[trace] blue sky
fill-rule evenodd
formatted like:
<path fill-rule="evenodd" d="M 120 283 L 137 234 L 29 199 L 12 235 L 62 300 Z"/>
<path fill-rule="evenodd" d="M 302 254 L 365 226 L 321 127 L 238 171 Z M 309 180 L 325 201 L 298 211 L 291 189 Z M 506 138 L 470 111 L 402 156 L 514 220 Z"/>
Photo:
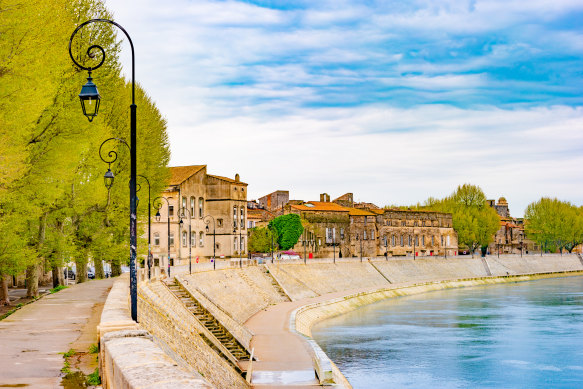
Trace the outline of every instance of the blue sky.
<path fill-rule="evenodd" d="M 249 185 L 249 198 L 256 198 L 278 189 L 288 189 L 292 198 L 314 200 L 324 191 L 334 198 L 351 191 L 357 200 L 386 204 L 410 204 L 451 193 L 457 185 L 467 182 L 480 185 L 489 198 L 507 197 L 512 215 L 521 217 L 526 204 L 548 195 L 583 205 L 583 26 L 583 4 L 580 0 L 438 1 L 268 1 L 106 0 L 115 20 L 128 29 L 136 47 L 137 77 L 168 120 L 173 165 L 206 164 L 210 173 L 231 176 L 238 172 Z M 127 46 L 122 57 L 126 72 L 130 70 Z"/>

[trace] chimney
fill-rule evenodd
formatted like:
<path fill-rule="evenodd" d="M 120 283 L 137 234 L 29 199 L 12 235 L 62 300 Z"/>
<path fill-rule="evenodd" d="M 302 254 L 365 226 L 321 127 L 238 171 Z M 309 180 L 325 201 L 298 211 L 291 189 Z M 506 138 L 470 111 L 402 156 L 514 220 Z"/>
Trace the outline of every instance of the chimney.
<path fill-rule="evenodd" d="M 240 182 L 240 177 L 238 173 L 236 173 L 235 176 L 235 180 L 236 182 Z"/>

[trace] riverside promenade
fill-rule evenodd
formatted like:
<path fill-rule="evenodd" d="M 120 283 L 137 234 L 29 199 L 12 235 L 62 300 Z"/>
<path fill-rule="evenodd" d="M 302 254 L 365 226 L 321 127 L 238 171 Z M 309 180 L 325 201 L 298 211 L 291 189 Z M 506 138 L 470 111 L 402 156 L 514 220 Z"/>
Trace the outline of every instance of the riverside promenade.
<path fill-rule="evenodd" d="M 35 302 L 25 306 L 0 322 L 0 387 L 29 387 L 37 389 L 51 389 L 61 387 L 62 371 L 64 364 L 63 354 L 73 347 L 78 351 L 88 351 L 90 345 L 98 343 L 96 330 L 103 304 L 115 279 L 110 278 L 102 280 L 93 280 L 85 283 L 73 285 L 56 293 L 47 295 Z"/>

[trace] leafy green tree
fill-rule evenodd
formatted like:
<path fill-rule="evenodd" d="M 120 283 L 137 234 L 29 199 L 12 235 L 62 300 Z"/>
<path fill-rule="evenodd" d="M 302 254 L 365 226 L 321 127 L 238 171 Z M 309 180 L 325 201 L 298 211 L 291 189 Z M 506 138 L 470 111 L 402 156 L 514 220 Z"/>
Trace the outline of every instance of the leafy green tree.
<path fill-rule="evenodd" d="M 495 210 L 487 205 L 485 195 L 479 186 L 468 184 L 463 184 L 457 188 L 453 194 L 441 200 L 433 198 L 429 198 L 425 203 L 426 207 L 437 211 L 451 213 L 453 221 L 453 227 L 458 235 L 458 245 L 464 245 L 468 247 L 473 254 L 476 249 L 480 247 L 487 247 L 489 243 L 493 241 L 495 233 L 499 228 L 499 218 Z"/>
<path fill-rule="evenodd" d="M 277 250 L 277 243 L 278 237 L 276 232 L 274 228 L 262 227 L 259 227 L 250 229 L 249 244 L 249 252 L 259 252 L 264 253 L 271 252 L 271 249 Z M 271 246 L 273 241 L 273 247 Z"/>
<path fill-rule="evenodd" d="M 541 198 L 541 199 L 528 205 L 525 212 L 526 226 L 526 230 L 527 236 L 541 246 L 551 250 L 551 251 L 558 250 L 561 252 L 565 249 L 570 252 L 579 244 L 583 243 L 583 215 L 580 207 L 577 207 L 568 202 L 562 201 L 555 198 Z"/>
<path fill-rule="evenodd" d="M 303 232 L 303 228 L 300 216 L 295 214 L 288 214 L 277 217 L 271 221 L 269 225 L 275 229 L 277 234 L 277 242 L 280 249 L 285 250 L 291 249 L 298 242 L 299 238 Z"/>

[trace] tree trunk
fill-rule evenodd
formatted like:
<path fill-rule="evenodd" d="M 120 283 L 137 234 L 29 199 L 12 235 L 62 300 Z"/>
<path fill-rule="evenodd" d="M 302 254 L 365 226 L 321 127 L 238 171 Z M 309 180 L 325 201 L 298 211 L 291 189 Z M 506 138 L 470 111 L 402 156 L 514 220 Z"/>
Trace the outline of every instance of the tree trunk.
<path fill-rule="evenodd" d="M 94 259 L 95 271 L 95 278 L 98 279 L 102 279 L 104 278 L 104 274 L 103 263 L 101 259 L 101 258 L 97 259 Z"/>
<path fill-rule="evenodd" d="M 10 305 L 8 290 L 8 284 L 9 276 L 2 274 L 0 274 L 0 281 L 1 285 L 0 290 L 0 306 Z"/>
<path fill-rule="evenodd" d="M 111 264 L 111 267 L 112 277 L 120 276 L 121 274 L 121 265 L 119 260 L 113 260 Z"/>
<path fill-rule="evenodd" d="M 53 288 L 58 286 L 61 285 L 65 285 L 64 274 L 64 268 L 59 266 L 53 265 L 52 270 Z"/>
<path fill-rule="evenodd" d="M 38 264 L 35 264 L 26 268 L 26 274 L 27 297 L 32 298 L 37 298 L 39 295 L 38 285 L 39 275 L 39 268 Z"/>
<path fill-rule="evenodd" d="M 84 256 L 76 259 L 76 283 L 82 283 L 87 281 L 87 260 Z"/>

